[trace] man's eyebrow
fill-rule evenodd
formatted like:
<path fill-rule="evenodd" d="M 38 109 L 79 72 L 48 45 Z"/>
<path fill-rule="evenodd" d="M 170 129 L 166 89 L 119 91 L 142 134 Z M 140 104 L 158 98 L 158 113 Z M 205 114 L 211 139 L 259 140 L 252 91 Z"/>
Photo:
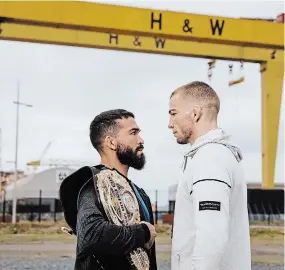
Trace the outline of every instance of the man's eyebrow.
<path fill-rule="evenodd" d="M 133 128 L 129 130 L 129 132 L 136 131 L 140 132 L 141 130 L 138 128 Z"/>

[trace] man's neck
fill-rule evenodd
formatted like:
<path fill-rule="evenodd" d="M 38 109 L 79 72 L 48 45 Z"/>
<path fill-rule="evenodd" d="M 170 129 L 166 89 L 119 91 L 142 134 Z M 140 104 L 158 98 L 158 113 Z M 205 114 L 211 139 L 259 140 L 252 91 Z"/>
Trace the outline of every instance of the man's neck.
<path fill-rule="evenodd" d="M 115 169 L 127 178 L 128 178 L 128 174 L 129 166 L 125 165 L 121 163 L 120 162 L 117 158 L 111 159 L 104 156 L 102 156 L 101 159 L 101 164 L 107 166 L 108 168 Z"/>
<path fill-rule="evenodd" d="M 193 145 L 198 138 L 205 135 L 206 134 L 213 130 L 217 129 L 218 127 L 216 122 L 212 122 L 214 123 L 210 123 L 207 125 L 200 127 L 195 134 L 193 134 L 192 138 L 191 136 L 190 144 Z"/>

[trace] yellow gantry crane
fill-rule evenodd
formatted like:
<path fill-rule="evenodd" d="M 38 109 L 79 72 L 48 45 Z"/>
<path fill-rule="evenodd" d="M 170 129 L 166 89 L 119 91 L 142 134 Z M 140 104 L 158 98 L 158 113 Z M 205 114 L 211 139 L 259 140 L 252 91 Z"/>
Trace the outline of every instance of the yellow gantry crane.
<path fill-rule="evenodd" d="M 27 163 L 27 166 L 34 166 L 36 169 L 36 166 L 40 166 L 42 164 L 43 158 L 44 158 L 52 143 L 51 140 L 46 146 L 39 159 L 37 160 L 31 161 Z"/>
<path fill-rule="evenodd" d="M 27 42 L 64 45 L 93 48 L 173 55 L 191 57 L 259 63 L 261 67 L 262 93 L 262 166 L 263 177 L 262 188 L 273 188 L 281 101 L 284 71 L 284 15 L 282 20 L 274 21 L 267 21 L 247 19 L 240 19 L 147 9 L 85 2 L 70 1 L 36 1 L 27 2 L 17 1 L 0 1 L 0 39 Z"/>

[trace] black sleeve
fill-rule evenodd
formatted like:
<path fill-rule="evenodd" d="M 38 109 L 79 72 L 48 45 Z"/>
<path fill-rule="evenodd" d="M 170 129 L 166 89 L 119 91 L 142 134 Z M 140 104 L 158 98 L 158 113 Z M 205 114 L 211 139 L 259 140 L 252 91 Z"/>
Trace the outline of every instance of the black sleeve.
<path fill-rule="evenodd" d="M 96 205 L 95 200 L 95 192 L 92 180 L 82 190 L 78 199 L 77 232 L 77 256 L 79 257 L 94 254 L 109 254 L 124 255 L 139 247 L 142 247 L 149 240 L 150 234 L 148 228 L 145 224 L 139 224 L 127 226 L 120 226 L 112 224 L 108 221 L 106 221 L 104 217 Z"/>

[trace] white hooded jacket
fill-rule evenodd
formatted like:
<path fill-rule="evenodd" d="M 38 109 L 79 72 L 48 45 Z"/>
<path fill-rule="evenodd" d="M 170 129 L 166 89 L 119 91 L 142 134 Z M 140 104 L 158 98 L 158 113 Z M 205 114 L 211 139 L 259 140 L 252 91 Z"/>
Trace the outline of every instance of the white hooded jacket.
<path fill-rule="evenodd" d="M 172 245 L 172 249 L 171 270 L 251 270 L 250 240 L 248 214 L 247 207 L 247 188 L 240 163 L 242 156 L 238 147 L 233 144 L 229 141 L 229 137 L 222 129 L 215 129 L 202 136 L 195 141 L 190 150 L 184 157 L 184 162 L 182 170 L 182 176 L 178 184 L 176 198 Z"/>

